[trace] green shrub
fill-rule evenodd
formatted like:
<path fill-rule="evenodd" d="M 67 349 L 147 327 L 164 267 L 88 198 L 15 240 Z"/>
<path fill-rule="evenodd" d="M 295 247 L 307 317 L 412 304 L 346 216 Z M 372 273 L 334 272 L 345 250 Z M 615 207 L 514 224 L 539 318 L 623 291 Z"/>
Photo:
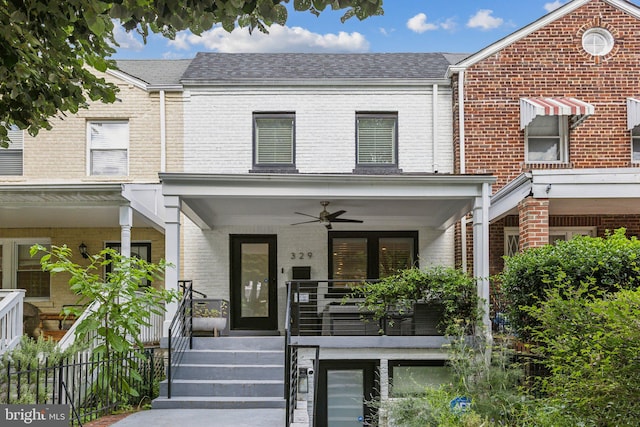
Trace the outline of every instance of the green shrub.
<path fill-rule="evenodd" d="M 640 390 L 640 290 L 624 290 L 598 298 L 593 298 L 593 291 L 587 283 L 576 289 L 570 286 L 549 290 L 544 304 L 526 309 L 540 325 L 533 337 L 539 344 L 537 350 L 541 352 L 551 374 L 543 383 L 546 393 L 555 400 L 564 404 L 567 412 L 598 426 L 626 426 L 637 425 L 640 415 L 640 408 L 637 403 Z"/>
<path fill-rule="evenodd" d="M 402 270 L 395 274 L 375 282 L 367 283 L 354 289 L 350 297 L 363 299 L 360 305 L 361 309 L 372 313 L 376 320 L 383 318 L 389 311 L 407 312 L 413 309 L 415 302 L 434 303 L 442 306 L 444 310 L 443 321 L 439 328 L 443 331 L 463 320 L 470 325 L 474 325 L 479 316 L 477 288 L 475 279 L 461 271 L 450 267 L 435 266 L 423 269 L 413 268 Z"/>
<path fill-rule="evenodd" d="M 624 229 L 620 229 L 605 238 L 594 238 L 586 236 L 579 236 L 569 241 L 531 249 L 506 259 L 504 270 L 498 277 L 502 293 L 507 302 L 507 317 L 510 324 L 521 338 L 528 340 L 531 336 L 531 328 L 536 328 L 537 322 L 522 307 L 534 305 L 546 298 L 546 291 L 555 287 L 566 285 L 576 289 L 583 283 L 595 283 L 594 289 L 608 293 L 623 289 L 630 289 L 640 285 L 640 242 L 635 237 L 627 238 Z"/>

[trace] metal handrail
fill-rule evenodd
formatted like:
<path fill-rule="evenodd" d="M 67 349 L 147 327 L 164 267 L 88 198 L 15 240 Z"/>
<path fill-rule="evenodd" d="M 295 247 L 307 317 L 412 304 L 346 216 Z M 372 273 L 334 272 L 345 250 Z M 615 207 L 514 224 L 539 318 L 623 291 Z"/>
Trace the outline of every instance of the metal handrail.
<path fill-rule="evenodd" d="M 191 350 L 193 347 L 193 337 L 192 318 L 190 314 L 193 312 L 193 296 L 192 281 L 181 281 L 183 292 L 183 296 L 168 329 L 168 340 L 167 345 L 168 349 L 167 372 L 167 398 L 171 399 L 171 388 L 173 380 L 172 371 L 174 367 L 179 365 L 181 361 L 187 346 Z"/>

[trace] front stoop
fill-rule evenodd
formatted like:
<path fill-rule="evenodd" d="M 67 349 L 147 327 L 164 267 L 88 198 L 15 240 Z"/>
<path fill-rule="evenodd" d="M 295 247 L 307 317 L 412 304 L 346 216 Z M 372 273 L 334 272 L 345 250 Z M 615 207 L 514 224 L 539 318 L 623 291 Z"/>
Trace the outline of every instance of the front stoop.
<path fill-rule="evenodd" d="M 167 383 L 165 379 L 160 385 L 160 396 L 151 403 L 153 409 L 237 409 L 260 408 L 285 408 L 284 389 L 284 337 L 202 337 L 194 338 L 193 349 L 186 351 L 182 358 L 181 363 L 173 372 L 172 394 L 171 399 L 167 399 Z"/>

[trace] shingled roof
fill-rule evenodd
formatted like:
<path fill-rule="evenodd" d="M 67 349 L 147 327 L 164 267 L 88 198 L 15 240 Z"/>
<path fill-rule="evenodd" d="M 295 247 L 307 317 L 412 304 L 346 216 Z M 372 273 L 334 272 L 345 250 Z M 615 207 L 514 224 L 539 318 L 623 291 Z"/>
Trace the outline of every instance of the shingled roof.
<path fill-rule="evenodd" d="M 441 53 L 385 53 L 339 54 L 287 53 L 198 53 L 186 70 L 182 78 L 183 83 L 249 80 L 312 80 L 335 79 L 441 79 L 446 77 L 446 72 L 452 58 L 458 56 Z"/>
<path fill-rule="evenodd" d="M 150 85 L 179 85 L 183 74 L 192 60 L 188 59 L 185 60 L 116 60 L 119 71 L 144 82 Z"/>

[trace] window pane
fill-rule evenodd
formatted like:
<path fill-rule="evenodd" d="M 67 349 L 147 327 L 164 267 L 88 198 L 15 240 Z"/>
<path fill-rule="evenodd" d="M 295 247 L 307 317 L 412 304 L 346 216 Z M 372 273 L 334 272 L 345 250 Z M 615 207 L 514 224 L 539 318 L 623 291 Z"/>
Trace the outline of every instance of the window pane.
<path fill-rule="evenodd" d="M 392 164 L 396 163 L 395 154 L 396 130 L 396 117 L 385 118 L 381 117 L 363 118 L 358 118 L 358 164 Z"/>
<path fill-rule="evenodd" d="M 353 370 L 327 370 L 327 415 L 328 427 L 362 427 L 364 415 L 364 401 L 365 397 L 364 388 L 364 374 L 362 369 L 355 369 Z"/>
<path fill-rule="evenodd" d="M 632 131 L 632 160 L 635 162 L 640 162 L 640 126 L 636 126 Z"/>
<path fill-rule="evenodd" d="M 367 279 L 367 238 L 335 238 L 332 240 L 333 248 L 333 279 L 338 280 L 362 280 Z M 347 286 L 347 284 L 334 283 L 334 287 L 342 287 Z"/>
<path fill-rule="evenodd" d="M 90 130 L 90 143 L 92 149 L 124 149 L 128 148 L 129 132 L 128 122 L 89 122 Z"/>
<path fill-rule="evenodd" d="M 256 164 L 293 164 L 293 120 L 290 118 L 263 118 L 261 119 L 256 119 Z"/>
<path fill-rule="evenodd" d="M 409 268 L 413 265 L 413 255 L 414 251 L 412 238 L 379 238 L 379 279 L 394 274 L 399 270 Z"/>
<path fill-rule="evenodd" d="M 435 388 L 452 381 L 452 374 L 450 368 L 446 366 L 393 366 L 391 390 L 391 397 L 403 397 L 423 394 L 427 387 Z"/>
<path fill-rule="evenodd" d="M 258 317 L 267 318 L 269 315 L 269 285 L 268 281 L 269 273 L 269 243 L 241 243 L 241 282 L 244 287 L 244 294 L 242 300 L 240 317 Z"/>
<path fill-rule="evenodd" d="M 519 235 L 517 234 L 510 234 L 505 236 L 507 242 L 506 243 L 506 251 L 505 255 L 508 256 L 512 256 L 518 253 L 519 249 Z"/>
<path fill-rule="evenodd" d="M 50 297 L 50 273 L 41 271 L 40 258 L 45 253 L 39 253 L 32 257 L 29 252 L 31 244 L 26 245 L 17 245 L 18 251 L 18 258 L 17 281 L 16 288 L 26 290 L 25 297 Z M 50 248 L 49 244 L 44 247 Z"/>
<path fill-rule="evenodd" d="M 3 264 L 3 247 L 4 246 L 0 245 L 0 289 L 3 289 L 3 272 L 2 268 Z"/>
<path fill-rule="evenodd" d="M 92 150 L 91 157 L 91 175 L 127 175 L 127 150 Z"/>
<path fill-rule="evenodd" d="M 559 120 L 559 116 L 537 116 L 528 126 L 528 136 L 560 136 Z"/>
<path fill-rule="evenodd" d="M 19 176 L 23 174 L 23 152 L 21 149 L 19 150 L 0 148 L 0 175 L 4 175 Z"/>
<path fill-rule="evenodd" d="M 559 138 L 528 138 L 528 161 L 556 161 L 560 160 L 560 155 Z"/>

